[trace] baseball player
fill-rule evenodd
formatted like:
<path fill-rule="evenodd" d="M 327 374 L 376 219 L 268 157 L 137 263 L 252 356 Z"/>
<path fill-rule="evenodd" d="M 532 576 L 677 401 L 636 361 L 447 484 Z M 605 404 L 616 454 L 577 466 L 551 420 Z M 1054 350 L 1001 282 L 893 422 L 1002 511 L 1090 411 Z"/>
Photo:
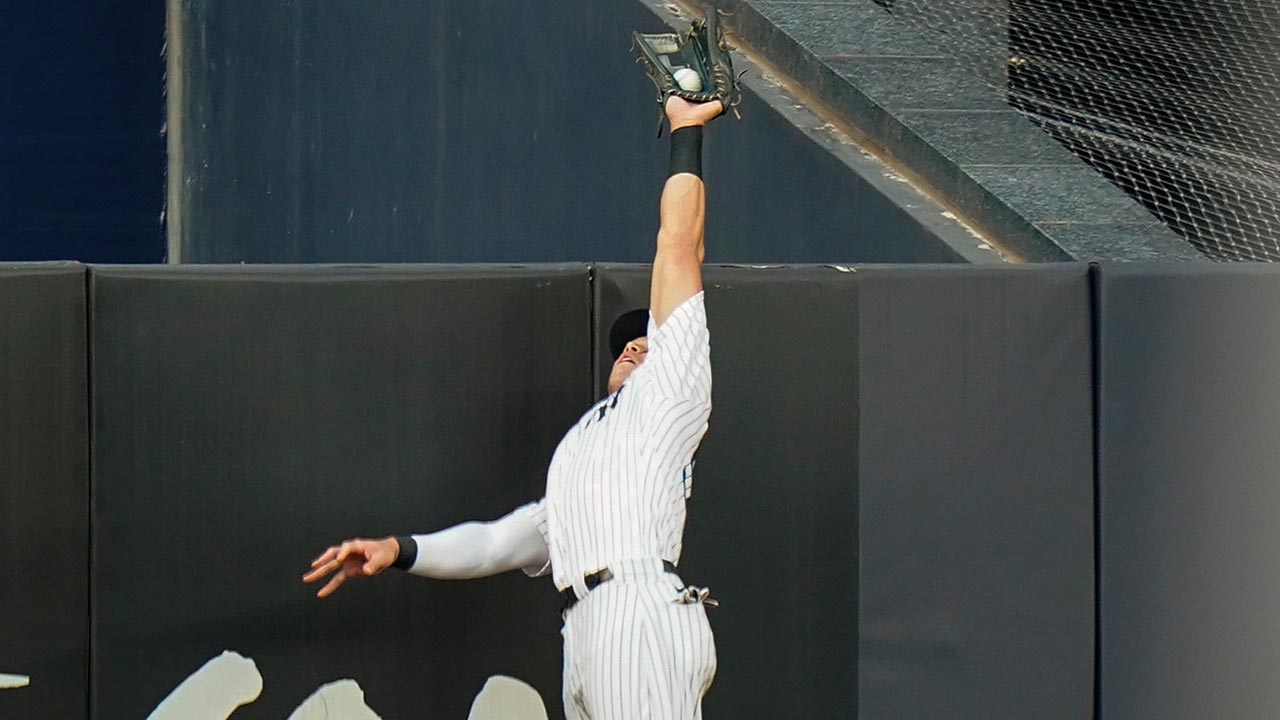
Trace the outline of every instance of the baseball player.
<path fill-rule="evenodd" d="M 701 174 L 702 128 L 732 104 L 724 101 L 694 102 L 669 94 L 662 105 L 671 129 L 670 172 L 662 193 L 649 308 L 625 314 L 612 328 L 609 341 L 615 359 L 608 379 L 608 393 L 568 430 L 550 461 L 545 496 L 493 522 L 469 522 L 427 535 L 348 540 L 321 553 L 303 578 L 306 583 L 330 578 L 317 594 L 325 598 L 350 578 L 376 575 L 391 566 L 436 579 L 468 579 L 519 569 L 534 577 L 549 573 L 562 594 L 564 650 L 563 701 L 569 720 L 678 719 L 701 718 L 701 701 L 717 669 L 714 642 L 704 608 L 712 602 L 705 589 L 687 585 L 677 575 L 695 452 L 706 430 L 711 408 L 711 374 L 701 272 L 704 251 L 705 190 Z"/>

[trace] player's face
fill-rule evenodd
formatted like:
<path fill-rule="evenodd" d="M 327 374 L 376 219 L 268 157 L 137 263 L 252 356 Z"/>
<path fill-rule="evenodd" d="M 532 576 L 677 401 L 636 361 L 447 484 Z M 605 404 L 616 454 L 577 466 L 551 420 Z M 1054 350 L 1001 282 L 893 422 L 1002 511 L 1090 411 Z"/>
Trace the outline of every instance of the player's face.
<path fill-rule="evenodd" d="M 633 340 L 627 344 L 622 353 L 615 361 L 612 367 L 608 384 L 608 391 L 612 393 L 618 390 L 634 370 L 644 361 L 648 348 L 647 338 L 641 337 Z"/>

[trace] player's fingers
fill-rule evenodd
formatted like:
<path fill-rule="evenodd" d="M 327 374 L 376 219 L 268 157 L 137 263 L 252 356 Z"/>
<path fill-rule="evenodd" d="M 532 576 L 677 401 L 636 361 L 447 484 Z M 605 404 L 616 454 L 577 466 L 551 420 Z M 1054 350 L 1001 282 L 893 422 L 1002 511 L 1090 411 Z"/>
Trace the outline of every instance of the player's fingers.
<path fill-rule="evenodd" d="M 334 592 L 345 582 L 346 578 L 345 572 L 340 571 L 317 593 L 317 597 L 322 598 L 326 597 Z"/>
<path fill-rule="evenodd" d="M 314 569 L 303 576 L 303 581 L 309 583 L 318 580 L 340 568 L 342 564 L 334 559 L 323 566 Z"/>
<path fill-rule="evenodd" d="M 335 559 L 340 563 L 355 554 L 364 554 L 364 541 L 360 540 L 349 540 L 342 543 Z"/>
<path fill-rule="evenodd" d="M 351 553 L 349 542 L 344 542 L 339 548 L 332 561 L 341 567 L 346 558 Z"/>
<path fill-rule="evenodd" d="M 311 565 L 313 568 L 328 562 L 334 558 L 338 552 L 338 547 L 332 546 L 326 550 L 314 559 Z"/>

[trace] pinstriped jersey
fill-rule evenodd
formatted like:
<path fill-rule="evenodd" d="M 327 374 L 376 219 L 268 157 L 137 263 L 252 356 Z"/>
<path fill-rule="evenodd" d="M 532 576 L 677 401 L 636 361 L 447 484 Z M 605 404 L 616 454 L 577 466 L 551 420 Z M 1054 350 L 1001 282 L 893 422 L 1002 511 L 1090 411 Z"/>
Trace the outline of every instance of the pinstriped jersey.
<path fill-rule="evenodd" d="M 586 574 L 622 560 L 657 559 L 679 562 L 686 515 L 685 501 L 691 493 L 693 456 L 707 428 L 711 407 L 711 374 L 704 297 L 701 291 L 681 304 L 660 327 L 649 317 L 647 356 L 620 388 L 587 411 L 562 439 L 549 466 L 545 498 L 522 509 L 536 521 L 548 546 L 551 570 L 556 587 L 564 589 Z"/>

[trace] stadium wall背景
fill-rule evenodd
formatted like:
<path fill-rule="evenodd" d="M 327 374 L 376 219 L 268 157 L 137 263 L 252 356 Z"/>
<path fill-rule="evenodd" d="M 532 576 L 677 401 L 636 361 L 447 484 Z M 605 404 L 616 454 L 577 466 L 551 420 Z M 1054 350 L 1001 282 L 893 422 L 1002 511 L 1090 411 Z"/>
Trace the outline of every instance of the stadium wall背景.
<path fill-rule="evenodd" d="M 1270 265 L 1215 265 L 1211 267 L 1106 264 L 1099 274 L 1099 445 L 1100 717 L 1104 720 L 1154 716 L 1171 720 L 1274 717 L 1280 705 L 1280 640 L 1276 618 L 1280 600 L 1280 523 L 1275 522 L 1280 501 L 1280 323 L 1280 269 Z"/>
<path fill-rule="evenodd" d="M 546 462 L 560 435 L 591 400 L 589 268 L 574 265 L 531 268 L 95 268 L 92 272 L 94 391 L 93 718 L 142 718 L 205 661 L 229 648 L 255 661 L 264 683 L 260 699 L 236 712 L 235 718 L 284 718 L 321 684 L 349 677 L 362 686 L 367 704 L 383 717 L 463 718 L 480 685 L 493 673 L 515 675 L 558 702 L 560 655 L 559 622 L 552 585 L 515 574 L 466 583 L 435 582 L 397 574 L 347 586 L 321 601 L 300 576 L 323 547 L 348 537 L 427 532 L 464 520 L 495 518 L 542 494 Z"/>
<path fill-rule="evenodd" d="M 41 265 L 0 265 L 0 566 L 0 674 L 19 677 L 8 685 L 34 678 L 30 686 L 0 690 L 0 718 L 87 718 L 88 673 L 85 660 L 88 652 L 89 473 L 85 279 L 85 266 L 68 263 Z"/>
<path fill-rule="evenodd" d="M 1029 268 L 913 267 L 708 268 L 706 281 L 716 405 L 699 457 L 682 568 L 686 578 L 712 585 L 724 603 L 711 613 L 721 659 L 718 678 L 706 701 L 707 713 L 727 716 L 846 717 L 1086 718 L 1093 707 L 1094 589 L 1090 287 L 1085 265 Z M 604 338 L 614 318 L 647 299 L 646 269 L 605 265 L 596 272 L 596 338 Z M 597 344 L 597 388 L 607 377 L 609 350 Z"/>
<path fill-rule="evenodd" d="M 171 118 L 177 163 L 170 221 L 171 260 L 187 263 L 433 262 L 553 262 L 582 259 L 648 262 L 668 145 L 654 137 L 659 110 L 652 87 L 630 51 L 633 31 L 658 32 L 687 23 L 688 14 L 669 2 L 562 0 L 552 3 L 520 3 L 503 0 L 440 0 L 428 3 L 328 3 L 315 0 L 247 5 L 196 0 L 174 4 L 170 93 L 181 110 Z M 725 118 L 708 131 L 706 145 L 711 234 L 710 258 L 739 262 L 965 262 L 955 245 L 979 244 L 941 206 L 888 175 L 885 165 L 868 162 L 846 136 L 825 129 L 826 121 L 811 114 L 796 118 L 803 101 L 782 98 L 778 83 L 737 55 L 748 73 L 740 119 Z M 988 262 L 999 259 L 989 251 L 974 251 Z"/>

